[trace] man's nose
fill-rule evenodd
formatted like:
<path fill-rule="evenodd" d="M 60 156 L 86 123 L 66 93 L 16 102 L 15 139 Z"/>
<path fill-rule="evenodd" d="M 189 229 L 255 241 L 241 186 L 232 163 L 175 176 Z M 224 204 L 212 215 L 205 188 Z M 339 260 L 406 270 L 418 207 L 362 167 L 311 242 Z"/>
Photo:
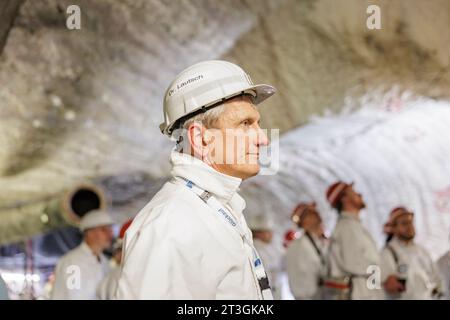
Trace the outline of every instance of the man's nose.
<path fill-rule="evenodd" d="M 265 132 L 259 127 L 258 126 L 257 139 L 257 146 L 259 147 L 264 146 L 268 146 L 269 144 L 269 140 Z"/>

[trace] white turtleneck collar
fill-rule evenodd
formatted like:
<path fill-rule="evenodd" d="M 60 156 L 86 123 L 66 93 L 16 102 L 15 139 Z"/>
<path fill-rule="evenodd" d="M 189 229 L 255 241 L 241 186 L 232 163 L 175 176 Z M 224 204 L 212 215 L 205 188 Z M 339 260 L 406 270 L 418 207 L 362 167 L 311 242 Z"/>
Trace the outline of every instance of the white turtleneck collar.
<path fill-rule="evenodd" d="M 393 243 L 394 243 L 403 248 L 411 248 L 415 246 L 415 245 L 414 241 L 411 241 L 408 243 L 399 239 L 398 237 L 394 236 L 391 241 Z"/>
<path fill-rule="evenodd" d="M 355 220 L 360 221 L 360 216 L 349 212 L 344 211 L 340 213 L 342 218 L 346 218 Z"/>
<path fill-rule="evenodd" d="M 221 202 L 226 205 L 229 204 L 233 209 L 239 213 L 245 208 L 245 201 L 238 193 L 242 179 L 223 174 L 217 171 L 202 161 L 192 156 L 173 150 L 171 156 L 172 169 L 171 174 L 175 177 L 181 177 L 190 180 L 199 187 L 211 193 Z"/>

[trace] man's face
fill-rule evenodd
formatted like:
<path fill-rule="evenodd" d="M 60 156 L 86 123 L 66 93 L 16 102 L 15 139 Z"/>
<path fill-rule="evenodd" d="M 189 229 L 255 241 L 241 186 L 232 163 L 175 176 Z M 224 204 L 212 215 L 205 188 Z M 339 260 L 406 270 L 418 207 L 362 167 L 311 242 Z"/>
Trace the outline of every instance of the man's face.
<path fill-rule="evenodd" d="M 405 212 L 406 213 L 398 217 L 395 221 L 393 225 L 393 232 L 396 237 L 402 240 L 410 240 L 414 239 L 415 235 L 415 229 L 413 221 L 413 215 Z"/>
<path fill-rule="evenodd" d="M 361 194 L 357 192 L 353 189 L 353 186 L 348 186 L 345 190 L 342 198 L 343 203 L 353 207 L 354 208 L 361 209 L 365 208 L 365 204 Z"/>
<path fill-rule="evenodd" d="M 312 229 L 314 229 L 318 227 L 322 224 L 322 220 L 319 214 L 314 206 L 310 206 L 306 211 L 303 216 L 302 223 L 301 221 L 301 226 L 304 230 L 308 231 Z"/>
<path fill-rule="evenodd" d="M 95 241 L 96 245 L 104 250 L 110 247 L 113 239 L 113 234 L 112 227 L 110 226 L 103 226 L 99 227 L 88 230 L 91 234 L 90 236 L 93 241 Z"/>
<path fill-rule="evenodd" d="M 252 103 L 250 98 L 245 96 L 229 100 L 225 105 L 225 109 L 219 118 L 214 128 L 207 130 L 214 138 L 209 146 L 210 150 L 209 155 L 210 160 L 216 170 L 225 174 L 243 179 L 256 175 L 260 171 L 259 157 L 260 146 L 265 146 L 269 143 L 267 137 L 260 127 L 259 123 L 260 115 L 256 108 Z"/>

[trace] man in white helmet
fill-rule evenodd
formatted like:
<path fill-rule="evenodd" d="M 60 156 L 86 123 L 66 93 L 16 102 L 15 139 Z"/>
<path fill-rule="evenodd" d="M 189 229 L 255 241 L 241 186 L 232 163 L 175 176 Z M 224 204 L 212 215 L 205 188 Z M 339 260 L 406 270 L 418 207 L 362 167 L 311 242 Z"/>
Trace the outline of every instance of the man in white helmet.
<path fill-rule="evenodd" d="M 397 207 L 392 210 L 385 227 L 388 233 L 392 234 L 392 238 L 383 249 L 381 253 L 381 269 L 383 286 L 386 293 L 386 298 L 394 300 L 426 300 L 440 298 L 442 293 L 441 284 L 438 268 L 425 248 L 414 241 L 416 233 L 414 223 L 414 213 L 410 210 L 404 207 Z"/>
<path fill-rule="evenodd" d="M 261 260 L 253 246 L 252 236 L 242 213 L 246 202 L 237 192 L 242 181 L 257 174 L 260 169 L 258 162 L 260 147 L 268 145 L 268 139 L 259 126 L 260 114 L 255 106 L 276 92 L 270 85 L 253 85 L 249 76 L 237 65 L 223 61 L 207 61 L 196 64 L 181 72 L 170 85 L 166 92 L 164 100 L 164 123 L 160 126 L 161 132 L 177 142 L 177 146 L 171 153 L 172 177 L 135 218 L 125 237 L 123 264 L 116 297 L 120 299 L 260 299 L 271 298 L 271 293 Z"/>
<path fill-rule="evenodd" d="M 56 300 L 92 300 L 96 299 L 96 294 L 97 286 L 109 271 L 109 266 L 108 259 L 104 256 L 103 251 L 111 246 L 113 236 L 111 226 L 113 222 L 111 218 L 106 212 L 99 210 L 95 210 L 89 212 L 81 218 L 79 228 L 83 235 L 83 241 L 80 245 L 63 256 L 59 261 L 55 270 L 55 282 L 51 294 L 51 299 Z"/>
<path fill-rule="evenodd" d="M 324 236 L 322 220 L 314 202 L 301 202 L 294 210 L 291 217 L 292 221 L 300 228 L 304 231 L 303 235 L 291 243 L 287 250 L 287 270 L 290 289 L 296 300 L 315 299 L 322 299 L 322 280 L 327 270 L 326 260 L 328 244 Z"/>
<path fill-rule="evenodd" d="M 380 264 L 380 255 L 375 241 L 370 233 L 363 225 L 360 219 L 360 216 L 365 206 L 364 200 L 361 194 L 354 189 L 353 183 L 349 184 L 342 181 L 338 181 L 330 186 L 326 193 L 326 197 L 331 207 L 335 209 L 339 216 L 330 240 L 328 259 L 329 266 L 322 290 L 325 299 L 375 300 L 384 298 L 383 292 L 380 287 L 376 282 L 376 271 Z M 337 293 L 331 295 L 332 292 Z"/>

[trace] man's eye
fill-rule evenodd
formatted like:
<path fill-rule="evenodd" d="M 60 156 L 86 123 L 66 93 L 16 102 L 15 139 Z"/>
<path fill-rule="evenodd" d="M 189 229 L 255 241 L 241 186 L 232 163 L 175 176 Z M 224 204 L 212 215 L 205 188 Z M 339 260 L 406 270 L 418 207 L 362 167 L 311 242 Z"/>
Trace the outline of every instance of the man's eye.
<path fill-rule="evenodd" d="M 241 124 L 245 126 L 247 126 L 251 123 L 247 120 L 244 120 L 244 122 L 243 120 Z"/>

